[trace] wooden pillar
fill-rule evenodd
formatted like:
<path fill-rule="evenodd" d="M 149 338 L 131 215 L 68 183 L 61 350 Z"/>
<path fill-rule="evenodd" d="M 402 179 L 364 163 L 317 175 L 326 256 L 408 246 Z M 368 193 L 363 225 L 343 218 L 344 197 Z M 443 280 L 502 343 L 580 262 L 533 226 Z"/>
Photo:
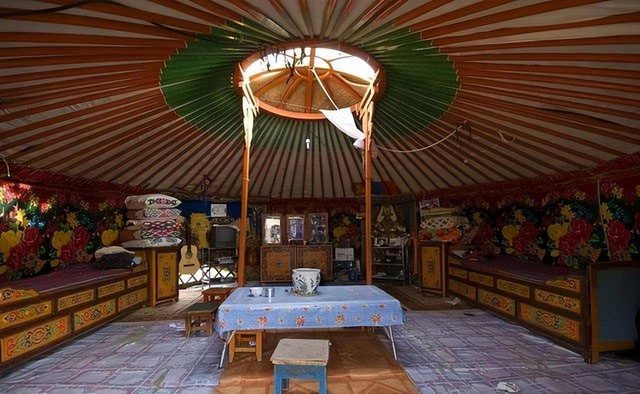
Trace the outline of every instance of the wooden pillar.
<path fill-rule="evenodd" d="M 241 218 L 239 232 L 239 239 L 237 275 L 238 287 L 244 286 L 245 280 L 245 268 L 246 254 L 247 234 L 248 220 L 247 216 L 248 210 L 249 179 L 250 169 L 250 153 L 254 121 L 254 116 L 257 115 L 257 104 L 252 98 L 252 93 L 250 89 L 247 76 L 245 74 L 245 83 L 243 83 L 243 90 L 245 94 L 242 99 L 243 113 L 243 123 L 245 138 L 245 144 L 243 154 L 242 181 L 241 194 Z M 244 71 L 241 70 L 244 76 Z"/>
<path fill-rule="evenodd" d="M 364 169 L 365 185 L 365 256 L 366 278 L 366 285 L 372 285 L 372 255 L 373 251 L 372 244 L 372 188 L 371 184 L 372 172 L 372 160 L 371 143 L 373 107 L 373 102 L 370 102 L 364 110 L 363 123 L 363 131 L 365 135 Z"/>
<path fill-rule="evenodd" d="M 248 219 L 247 215 L 248 207 L 249 181 L 250 143 L 245 143 L 243 158 L 241 204 L 241 219 L 239 229 L 239 248 L 237 280 L 239 288 L 245 285 L 245 268 L 246 252 Z"/>

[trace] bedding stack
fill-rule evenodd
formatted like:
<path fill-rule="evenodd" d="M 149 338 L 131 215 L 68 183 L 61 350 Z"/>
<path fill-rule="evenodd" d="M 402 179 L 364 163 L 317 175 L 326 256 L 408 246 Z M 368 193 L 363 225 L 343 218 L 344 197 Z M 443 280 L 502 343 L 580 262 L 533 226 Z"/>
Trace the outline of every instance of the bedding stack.
<path fill-rule="evenodd" d="M 180 229 L 184 220 L 180 210 L 175 208 L 182 202 L 178 199 L 162 194 L 150 194 L 146 195 L 129 196 L 125 200 L 125 204 L 128 209 L 126 227 L 121 233 L 122 246 L 126 248 L 140 248 L 155 247 L 178 246 L 181 241 Z"/>

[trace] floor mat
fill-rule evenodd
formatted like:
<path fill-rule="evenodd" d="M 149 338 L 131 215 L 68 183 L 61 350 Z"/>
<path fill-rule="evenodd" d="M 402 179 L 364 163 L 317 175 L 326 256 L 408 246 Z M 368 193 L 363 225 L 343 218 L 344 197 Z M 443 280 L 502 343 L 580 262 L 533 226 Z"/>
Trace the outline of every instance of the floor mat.
<path fill-rule="evenodd" d="M 329 364 L 327 368 L 328 378 L 328 391 L 335 393 L 374 393 L 378 394 L 395 393 L 417 393 L 415 386 L 405 373 L 403 369 L 393 358 L 390 348 L 378 339 L 380 334 L 357 330 L 319 330 L 313 331 L 270 332 L 266 333 L 263 357 L 261 362 L 257 362 L 253 354 L 237 354 L 235 360 L 226 367 L 220 379 L 220 384 L 217 388 L 216 393 L 273 393 L 273 366 L 269 359 L 280 338 L 328 339 L 331 343 Z M 313 393 L 318 391 L 318 382 L 291 380 L 288 394 L 301 393 Z"/>

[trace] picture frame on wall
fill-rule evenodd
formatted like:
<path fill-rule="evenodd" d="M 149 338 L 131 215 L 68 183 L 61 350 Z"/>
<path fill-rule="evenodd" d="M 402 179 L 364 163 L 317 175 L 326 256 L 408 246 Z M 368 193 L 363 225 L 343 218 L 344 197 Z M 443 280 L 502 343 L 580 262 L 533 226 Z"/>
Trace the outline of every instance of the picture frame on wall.
<path fill-rule="evenodd" d="M 286 225 L 287 235 L 289 243 L 300 243 L 304 242 L 305 236 L 305 214 L 287 214 L 286 217 Z"/>
<path fill-rule="evenodd" d="M 264 221 L 264 243 L 267 245 L 282 244 L 282 240 L 283 236 L 282 231 L 282 215 L 276 214 L 266 214 Z"/>
<path fill-rule="evenodd" d="M 225 204 L 211 204 L 210 213 L 211 218 L 216 218 L 227 217 L 227 205 Z"/>
<path fill-rule="evenodd" d="M 323 244 L 328 243 L 329 239 L 328 228 L 328 219 L 329 221 L 328 213 L 309 213 L 308 216 L 309 229 L 308 232 L 308 240 L 309 244 Z"/>

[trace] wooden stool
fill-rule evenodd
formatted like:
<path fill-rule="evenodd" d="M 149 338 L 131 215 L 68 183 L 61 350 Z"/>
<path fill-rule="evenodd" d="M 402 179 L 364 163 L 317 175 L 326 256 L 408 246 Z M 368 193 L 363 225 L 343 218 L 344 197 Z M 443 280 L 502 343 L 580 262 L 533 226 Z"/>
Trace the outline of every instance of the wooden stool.
<path fill-rule="evenodd" d="M 187 340 L 192 332 L 203 331 L 210 335 L 213 333 L 213 327 L 214 315 L 220 304 L 220 302 L 210 302 L 206 303 L 194 303 L 185 310 L 185 329 Z"/>
<path fill-rule="evenodd" d="M 280 340 L 271 358 L 272 363 L 274 364 L 274 390 L 275 394 L 281 394 L 284 387 L 288 387 L 288 379 L 318 380 L 319 384 L 319 394 L 327 394 L 327 383 L 326 366 L 328 362 L 330 344 L 328 340 L 294 339 L 286 338 Z"/>
<path fill-rule="evenodd" d="M 225 300 L 228 296 L 235 288 L 233 287 L 213 287 L 202 291 L 203 302 L 211 302 L 216 301 L 221 302 Z"/>
<path fill-rule="evenodd" d="M 229 345 L 229 362 L 233 361 L 236 352 L 240 353 L 241 352 L 255 353 L 257 361 L 261 361 L 262 355 L 263 330 L 247 330 L 245 331 L 236 331 L 233 336 Z M 252 346 L 251 342 L 255 342 Z"/>

